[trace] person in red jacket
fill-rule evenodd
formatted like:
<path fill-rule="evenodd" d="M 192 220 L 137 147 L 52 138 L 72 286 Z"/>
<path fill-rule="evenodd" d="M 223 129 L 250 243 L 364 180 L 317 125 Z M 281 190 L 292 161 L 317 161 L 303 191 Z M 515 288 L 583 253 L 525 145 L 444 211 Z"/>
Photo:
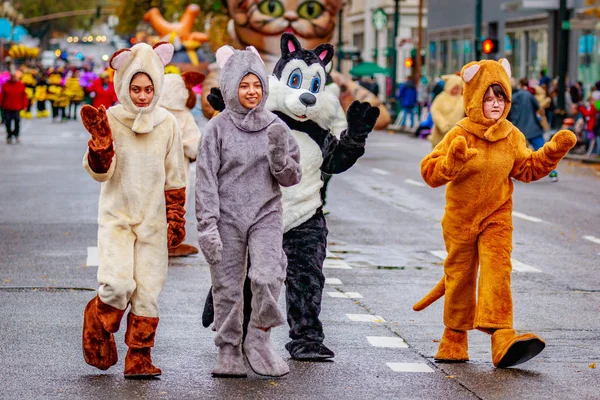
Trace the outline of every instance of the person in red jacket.
<path fill-rule="evenodd" d="M 12 137 L 14 136 L 17 143 L 20 143 L 19 137 L 20 129 L 20 111 L 26 109 L 28 104 L 28 101 L 24 84 L 17 80 L 15 74 L 11 72 L 9 80 L 2 85 L 0 96 L 0 107 L 3 111 L 4 121 L 6 125 L 7 135 L 7 144 L 12 144 Z M 13 126 L 13 120 L 14 122 L 14 129 Z"/>
<path fill-rule="evenodd" d="M 98 108 L 103 104 L 107 109 L 113 105 L 117 102 L 117 98 L 114 87 L 113 83 L 109 81 L 109 74 L 105 71 L 100 74 L 100 77 L 93 82 L 90 92 L 95 94 L 92 103 L 93 107 Z"/>

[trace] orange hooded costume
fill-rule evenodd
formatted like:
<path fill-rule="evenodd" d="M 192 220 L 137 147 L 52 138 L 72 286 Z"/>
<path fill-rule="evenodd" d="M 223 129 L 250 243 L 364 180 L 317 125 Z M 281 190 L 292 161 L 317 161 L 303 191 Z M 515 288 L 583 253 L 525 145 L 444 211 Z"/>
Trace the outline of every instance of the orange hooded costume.
<path fill-rule="evenodd" d="M 444 362 L 468 361 L 467 330 L 478 329 L 492 335 L 492 360 L 495 367 L 508 367 L 527 361 L 543 350 L 545 343 L 533 333 L 517 335 L 513 328 L 513 311 L 511 291 L 512 207 L 513 178 L 527 183 L 545 177 L 576 143 L 576 136 L 570 131 L 560 131 L 542 148 L 535 152 L 527 148 L 525 136 L 507 120 L 511 100 L 510 65 L 506 59 L 498 61 L 490 60 L 469 63 L 462 68 L 461 75 L 464 82 L 464 104 L 466 115 L 421 162 L 421 172 L 424 179 L 432 188 L 447 184 L 445 213 L 442 222 L 443 235 L 448 255 L 444 264 L 444 277 L 424 298 L 413 307 L 418 312 L 445 294 L 444 313 L 445 330 L 435 360 Z M 500 85 L 509 98 L 502 115 L 497 121 L 485 117 L 483 111 L 483 97 L 492 84 Z M 477 279 L 479 269 L 479 288 L 477 293 Z"/>

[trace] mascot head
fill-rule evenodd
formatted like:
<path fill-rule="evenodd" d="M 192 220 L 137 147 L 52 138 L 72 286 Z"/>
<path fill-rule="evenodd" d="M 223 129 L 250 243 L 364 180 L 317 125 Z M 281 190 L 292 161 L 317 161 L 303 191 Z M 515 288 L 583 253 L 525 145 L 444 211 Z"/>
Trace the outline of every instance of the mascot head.
<path fill-rule="evenodd" d="M 323 128 L 327 128 L 335 116 L 337 99 L 335 95 L 325 89 L 328 77 L 326 67 L 334 56 L 333 46 L 329 44 L 323 44 L 312 50 L 304 50 L 295 36 L 289 33 L 284 33 L 281 38 L 281 57 L 277 63 L 269 80 L 271 95 L 268 100 L 267 108 L 272 111 L 279 111 L 298 121 L 312 120 Z"/>

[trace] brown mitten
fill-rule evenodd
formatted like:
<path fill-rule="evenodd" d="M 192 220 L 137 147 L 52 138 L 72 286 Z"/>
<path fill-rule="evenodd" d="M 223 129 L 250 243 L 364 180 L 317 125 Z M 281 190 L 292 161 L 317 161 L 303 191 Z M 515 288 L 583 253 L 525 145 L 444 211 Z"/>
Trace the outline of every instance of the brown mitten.
<path fill-rule="evenodd" d="M 167 223 L 167 238 L 168 248 L 173 248 L 182 243 L 186 235 L 185 226 L 185 201 L 186 197 L 185 192 L 185 188 L 179 189 L 165 190 L 165 192 Z"/>
<path fill-rule="evenodd" d="M 475 157 L 479 152 L 475 149 L 468 149 L 465 138 L 461 136 L 458 136 L 453 139 L 448 150 L 446 158 L 446 175 L 451 176 L 457 175 L 468 161 Z"/>
<path fill-rule="evenodd" d="M 577 141 L 576 135 L 572 132 L 568 130 L 561 130 L 554 135 L 551 140 L 546 146 L 551 153 L 563 156 L 572 148 L 576 145 Z"/>
<path fill-rule="evenodd" d="M 101 105 L 98 110 L 89 105 L 84 105 L 80 113 L 82 122 L 87 131 L 93 136 L 88 142 L 89 151 L 88 158 L 89 167 L 96 173 L 105 173 L 109 170 L 114 154 L 112 132 L 109 125 L 105 107 Z"/>

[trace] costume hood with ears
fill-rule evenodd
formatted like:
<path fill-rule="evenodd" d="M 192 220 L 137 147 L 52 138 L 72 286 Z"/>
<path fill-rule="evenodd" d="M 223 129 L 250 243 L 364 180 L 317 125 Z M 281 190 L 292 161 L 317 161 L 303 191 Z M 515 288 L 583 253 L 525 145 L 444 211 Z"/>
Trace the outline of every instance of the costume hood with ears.
<path fill-rule="evenodd" d="M 265 65 L 256 49 L 252 46 L 247 47 L 246 50 L 236 50 L 230 46 L 223 46 L 216 51 L 216 61 L 221 70 L 219 79 L 219 83 L 223 98 L 226 105 L 225 113 L 229 116 L 235 125 L 240 129 L 249 132 L 254 132 L 263 130 L 275 120 L 277 116 L 265 108 L 269 92 L 268 83 L 268 76 Z M 238 89 L 241 81 L 247 74 L 253 74 L 257 76 L 262 85 L 263 96 L 261 102 L 254 109 L 248 109 L 242 106 L 238 97 Z"/>
<path fill-rule="evenodd" d="M 471 62 L 467 64 L 462 68 L 461 73 L 462 80 L 465 82 L 463 92 L 464 106 L 467 117 L 457 123 L 458 125 L 481 138 L 492 142 L 503 139 L 511 132 L 513 126 L 506 118 L 509 112 L 512 90 L 510 82 L 511 74 L 511 68 L 509 63 L 505 58 L 498 61 L 492 60 L 484 60 L 477 62 Z M 489 87 L 494 84 L 498 84 L 503 88 L 508 98 L 509 102 L 505 104 L 505 108 L 501 117 L 496 121 L 485 117 L 483 111 L 483 102 L 484 96 Z"/>
<path fill-rule="evenodd" d="M 169 63 L 175 50 L 171 44 L 164 42 L 160 42 L 153 46 L 143 43 L 137 44 L 130 49 L 122 49 L 113 54 L 109 62 L 110 67 L 115 70 L 114 79 L 114 86 L 117 97 L 121 104 L 110 109 L 117 120 L 137 133 L 148 133 L 156 126 L 164 121 L 167 116 L 167 111 L 157 106 L 162 90 L 165 65 Z M 141 72 L 149 75 L 154 87 L 154 97 L 149 106 L 141 108 L 136 106 L 131 99 L 129 92 L 130 83 L 135 74 Z"/>
<path fill-rule="evenodd" d="M 204 81 L 205 77 L 203 74 L 197 72 L 191 71 L 180 74 L 165 74 L 164 79 L 162 92 L 159 103 L 160 106 L 171 110 L 190 110 L 194 108 L 196 104 L 196 93 L 191 89 Z"/>

